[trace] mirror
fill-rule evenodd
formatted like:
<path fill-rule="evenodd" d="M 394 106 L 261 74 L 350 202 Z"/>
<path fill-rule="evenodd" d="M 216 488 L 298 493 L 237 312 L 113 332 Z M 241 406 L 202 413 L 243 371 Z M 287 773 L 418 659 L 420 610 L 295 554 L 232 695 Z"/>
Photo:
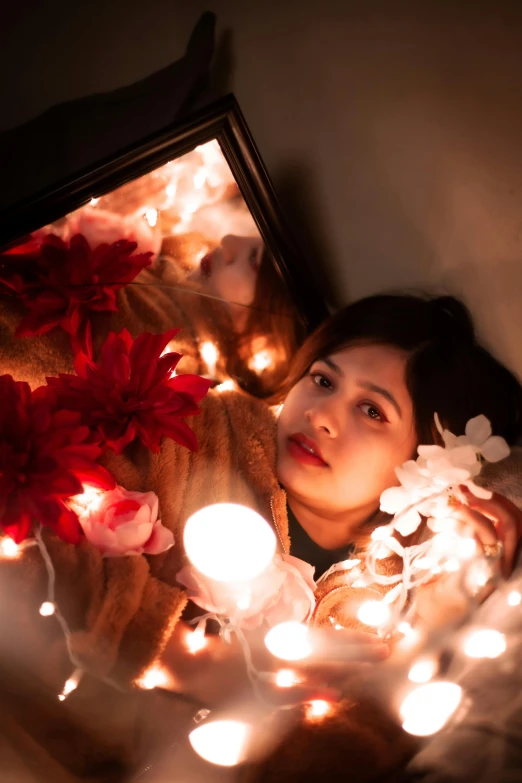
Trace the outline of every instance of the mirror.
<path fill-rule="evenodd" d="M 293 251 L 300 269 L 292 269 L 288 254 L 269 228 L 277 206 L 269 193 L 261 163 L 256 166 L 253 144 L 239 130 L 236 104 L 224 109 L 225 116 L 236 115 L 235 142 L 242 135 L 243 159 L 232 158 L 235 174 L 225 153 L 230 147 L 231 134 L 222 131 L 176 156 L 175 144 L 179 131 L 169 133 L 170 150 L 165 148 L 165 137 L 144 149 L 130 151 L 115 188 L 114 166 L 121 168 L 121 161 L 110 163 L 87 184 L 92 196 L 72 209 L 81 198 L 82 181 L 64 185 L 59 192 L 42 196 L 9 221 L 14 224 L 32 223 L 25 236 L 10 242 L 0 261 L 0 280 L 6 293 L 16 293 L 9 281 L 11 276 L 22 273 L 22 300 L 31 317 L 25 316 L 25 336 L 44 332 L 52 322 L 71 334 L 75 349 L 96 350 L 98 322 L 116 308 L 123 324 L 132 330 L 133 321 L 140 322 L 143 330 L 155 331 L 180 328 L 168 348 L 184 354 L 182 370 L 210 377 L 214 384 L 235 385 L 258 397 L 266 398 L 277 392 L 285 376 L 288 361 L 325 305 L 315 291 L 311 313 L 305 305 L 314 286 L 304 261 Z M 59 311 L 73 307 L 74 296 L 82 300 L 66 324 Z M 45 270 L 34 271 L 35 255 L 45 256 Z M 38 225 L 38 218 L 52 211 L 54 218 Z M 53 264 L 65 267 L 51 281 Z M 92 261 L 93 254 L 107 253 L 105 261 Z M 202 123 L 197 120 L 192 125 L 192 136 Z M 122 262 L 135 266 L 123 273 Z M 242 191 L 247 191 L 253 209 L 248 205 Z M 101 301 L 100 289 L 105 288 L 105 303 Z M 190 146 L 185 132 L 184 147 Z"/>

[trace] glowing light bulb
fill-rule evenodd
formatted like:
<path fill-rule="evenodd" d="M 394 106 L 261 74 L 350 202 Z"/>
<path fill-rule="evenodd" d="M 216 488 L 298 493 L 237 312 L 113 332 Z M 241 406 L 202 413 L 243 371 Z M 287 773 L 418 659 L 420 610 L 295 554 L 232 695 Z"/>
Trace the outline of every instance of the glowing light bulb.
<path fill-rule="evenodd" d="M 263 350 L 258 352 L 249 360 L 248 364 L 249 368 L 257 372 L 262 372 L 272 365 L 273 361 L 272 356 L 270 351 L 266 350 Z"/>
<path fill-rule="evenodd" d="M 70 693 L 72 693 L 78 686 L 81 680 L 83 675 L 83 671 L 77 668 L 73 673 L 69 679 L 65 682 L 62 692 L 58 696 L 59 701 L 64 701 Z"/>
<path fill-rule="evenodd" d="M 276 657 L 286 660 L 300 660 L 310 656 L 312 649 L 308 627 L 292 620 L 275 626 L 269 630 L 265 637 L 265 644 L 268 650 Z"/>
<path fill-rule="evenodd" d="M 231 391 L 235 390 L 238 388 L 235 383 L 232 379 L 227 379 L 217 386 L 215 387 L 214 391 L 218 392 Z"/>
<path fill-rule="evenodd" d="M 520 604 L 522 600 L 522 595 L 517 591 L 515 590 L 510 592 L 507 598 L 508 605 L 512 606 L 516 606 Z"/>
<path fill-rule="evenodd" d="M 45 617 L 52 616 L 55 612 L 55 606 L 52 602 L 46 601 L 40 607 L 39 611 L 40 615 Z"/>
<path fill-rule="evenodd" d="M 198 625 L 195 630 L 187 634 L 185 642 L 188 649 L 193 655 L 208 646 L 208 641 L 205 635 L 204 627 Z"/>
<path fill-rule="evenodd" d="M 240 763 L 245 759 L 247 746 L 251 733 L 251 727 L 243 722 L 232 720 L 222 720 L 203 724 L 192 731 L 189 735 L 189 740 L 196 753 L 205 760 L 220 766 L 232 767 Z"/>
<path fill-rule="evenodd" d="M 306 714 L 309 719 L 316 720 L 321 718 L 327 715 L 330 711 L 331 707 L 330 703 L 324 700 L 312 700 L 307 706 Z"/>
<path fill-rule="evenodd" d="M 287 688 L 292 687 L 299 684 L 300 680 L 294 671 L 290 669 L 282 669 L 277 672 L 275 676 L 275 683 L 278 687 L 283 688 Z"/>
<path fill-rule="evenodd" d="M 215 376 L 217 362 L 219 357 L 219 353 L 215 344 L 210 341 L 205 341 L 200 348 L 200 354 L 207 367 L 208 374 L 211 376 Z"/>
<path fill-rule="evenodd" d="M 158 211 L 154 208 L 147 208 L 144 214 L 145 218 L 150 227 L 155 227 L 157 223 L 158 215 Z"/>
<path fill-rule="evenodd" d="M 504 634 L 492 629 L 482 629 L 471 632 L 464 641 L 464 651 L 467 656 L 474 658 L 495 658 L 501 655 L 506 649 L 506 640 Z"/>
<path fill-rule="evenodd" d="M 94 206 L 97 205 L 100 199 L 96 197 L 92 197 L 89 202 L 90 206 Z"/>
<path fill-rule="evenodd" d="M 357 613 L 357 618 L 364 624 L 373 627 L 379 627 L 389 622 L 391 615 L 390 609 L 383 601 L 371 600 L 363 603 L 360 607 Z"/>
<path fill-rule="evenodd" d="M 81 511 L 94 511 L 98 509 L 104 497 L 104 491 L 94 487 L 86 485 L 83 485 L 84 489 L 83 493 L 73 496 L 71 500 L 73 506 L 79 506 Z"/>
<path fill-rule="evenodd" d="M 276 537 L 271 527 L 262 517 L 250 508 L 235 504 L 223 503 L 206 507 L 193 514 L 187 521 L 184 533 L 185 550 L 189 559 L 198 570 L 207 576 L 218 581 L 230 582 L 239 581 L 249 582 L 266 568 L 272 560 L 276 547 Z"/>
<path fill-rule="evenodd" d="M 151 690 L 157 687 L 166 687 L 169 682 L 169 677 L 165 669 L 156 665 L 149 668 L 142 677 L 137 680 L 136 683 L 140 688 Z"/>
<path fill-rule="evenodd" d="M 445 681 L 438 681 L 419 686 L 409 693 L 403 701 L 400 710 L 404 730 L 415 736 L 428 736 L 437 732 L 445 725 L 454 713 L 461 702 L 462 690 L 457 684 Z"/>
<path fill-rule="evenodd" d="M 434 677 L 437 671 L 437 664 L 435 658 L 423 658 L 414 663 L 408 674 L 408 679 L 415 683 L 427 683 Z"/>
<path fill-rule="evenodd" d="M 0 541 L 0 547 L 1 555 L 5 557 L 12 558 L 17 557 L 20 553 L 20 549 L 19 545 L 14 542 L 11 538 L 5 537 Z"/>
<path fill-rule="evenodd" d="M 398 626 L 398 631 L 402 633 L 406 636 L 410 636 L 415 633 L 414 629 L 412 627 L 409 623 L 405 621 L 401 621 Z"/>

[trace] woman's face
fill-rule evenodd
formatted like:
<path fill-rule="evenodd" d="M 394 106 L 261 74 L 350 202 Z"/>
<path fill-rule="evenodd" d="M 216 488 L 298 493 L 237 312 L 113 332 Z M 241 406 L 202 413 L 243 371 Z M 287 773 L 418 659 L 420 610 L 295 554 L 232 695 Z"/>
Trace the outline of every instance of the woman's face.
<path fill-rule="evenodd" d="M 393 347 L 376 345 L 350 347 L 314 363 L 307 374 L 290 391 L 278 419 L 277 444 L 277 475 L 290 497 L 327 517 L 335 518 L 350 510 L 367 509 L 369 514 L 378 508 L 380 495 L 384 489 L 397 483 L 394 468 L 413 456 L 416 444 L 412 402 L 405 383 L 406 355 Z"/>
<path fill-rule="evenodd" d="M 258 237 L 244 237 L 228 235 L 222 238 L 220 245 L 202 259 L 200 266 L 201 277 L 205 280 L 207 289 L 215 296 L 230 302 L 245 306 L 250 306 L 254 302 L 257 278 L 261 262 L 263 250 L 263 241 Z"/>

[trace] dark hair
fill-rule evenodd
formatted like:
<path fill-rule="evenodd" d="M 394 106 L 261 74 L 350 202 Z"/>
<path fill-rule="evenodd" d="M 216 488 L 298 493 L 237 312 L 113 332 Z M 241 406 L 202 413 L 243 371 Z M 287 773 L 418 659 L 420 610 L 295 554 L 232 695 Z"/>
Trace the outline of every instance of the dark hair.
<path fill-rule="evenodd" d="M 285 385 L 286 392 L 304 375 L 315 361 L 355 344 L 377 344 L 393 346 L 408 353 L 406 382 L 413 404 L 418 443 L 437 443 L 438 437 L 434 425 L 434 412 L 438 413 L 444 427 L 456 434 L 463 434 L 466 422 L 473 417 L 483 413 L 491 422 L 494 434 L 502 436 L 512 445 L 520 438 L 522 427 L 522 388 L 516 377 L 477 342 L 470 313 L 462 302 L 451 296 L 388 295 L 371 296 L 353 303 L 326 320 L 304 343 L 296 355 Z"/>

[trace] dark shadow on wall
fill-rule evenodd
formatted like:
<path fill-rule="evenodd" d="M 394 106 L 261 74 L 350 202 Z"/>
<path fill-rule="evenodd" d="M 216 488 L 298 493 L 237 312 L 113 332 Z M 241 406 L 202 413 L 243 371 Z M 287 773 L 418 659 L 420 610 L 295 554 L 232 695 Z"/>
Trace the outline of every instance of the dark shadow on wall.
<path fill-rule="evenodd" d="M 333 253 L 326 229 L 327 223 L 321 203 L 316 196 L 318 189 L 313 170 L 305 161 L 296 161 L 288 163 L 275 174 L 274 182 L 279 201 L 292 233 L 296 237 L 303 254 L 304 262 L 308 264 L 329 307 L 334 309 L 341 304 L 333 287 L 331 273 Z"/>
<path fill-rule="evenodd" d="M 211 85 L 210 70 L 214 53 L 215 15 L 207 11 L 199 20 L 192 33 L 184 56 L 165 68 L 134 84 L 106 93 L 89 96 L 52 107 L 41 115 L 23 125 L 0 134 L 0 211 L 16 204 L 107 159 L 142 141 L 203 104 L 203 99 Z M 226 83 L 227 60 L 221 52 L 215 88 Z"/>

